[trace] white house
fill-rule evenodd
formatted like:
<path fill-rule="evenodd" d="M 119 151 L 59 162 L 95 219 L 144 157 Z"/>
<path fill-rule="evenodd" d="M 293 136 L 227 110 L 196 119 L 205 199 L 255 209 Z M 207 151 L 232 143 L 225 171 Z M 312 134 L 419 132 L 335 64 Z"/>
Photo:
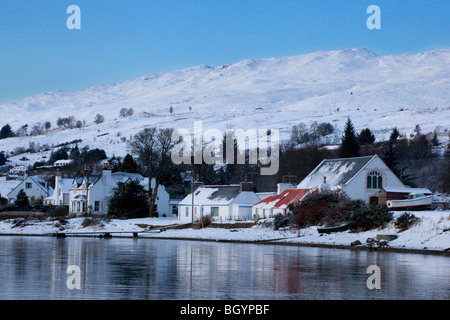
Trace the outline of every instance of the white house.
<path fill-rule="evenodd" d="M 11 203 L 15 201 L 20 190 L 23 189 L 27 195 L 29 199 L 30 203 L 32 203 L 36 200 L 39 199 L 43 200 L 53 193 L 53 190 L 49 184 L 44 180 L 37 177 L 31 176 L 26 176 L 20 183 L 7 194 L 8 201 Z"/>
<path fill-rule="evenodd" d="M 25 174 L 27 171 L 27 167 L 23 165 L 17 165 L 13 167 L 14 168 L 9 169 L 9 173 L 14 174 Z"/>
<path fill-rule="evenodd" d="M 106 206 L 107 197 L 111 194 L 113 187 L 107 189 L 111 190 L 101 190 L 103 194 L 99 195 L 101 188 L 97 188 L 93 192 L 92 187 L 99 179 L 103 178 L 102 185 L 104 187 L 108 184 L 114 187 L 115 183 L 111 176 L 111 171 L 105 169 L 101 177 L 94 175 L 87 177 L 75 177 L 73 180 L 71 189 L 69 191 L 69 212 L 72 213 L 79 214 L 86 213 L 89 207 L 92 214 L 105 213 L 102 208 Z M 97 198 L 102 197 L 101 204 Z M 92 196 L 94 192 L 97 195 Z"/>
<path fill-rule="evenodd" d="M 378 193 L 382 188 L 393 187 L 406 187 L 400 180 L 389 168 L 378 155 L 371 156 L 324 160 L 304 179 L 297 185 L 297 189 L 312 188 L 317 187 L 322 183 L 324 177 L 332 190 L 340 190 L 346 193 L 349 198 L 353 200 L 359 199 L 369 203 L 378 203 Z"/>
<path fill-rule="evenodd" d="M 72 163 L 72 160 L 58 160 L 54 162 L 54 166 L 58 167 L 62 167 L 68 165 Z"/>
<path fill-rule="evenodd" d="M 108 205 L 115 188 L 121 183 L 126 183 L 132 180 L 136 181 L 142 185 L 148 191 L 148 179 L 137 173 L 132 173 L 120 172 L 112 173 L 111 170 L 103 170 L 101 175 L 94 175 L 90 176 L 88 181 L 87 177 L 78 177 L 73 179 L 69 194 L 69 213 L 81 214 L 86 212 L 86 202 L 88 210 L 93 214 L 106 214 L 108 211 Z M 165 214 L 170 214 L 169 195 L 161 184 L 158 189 L 157 198 L 155 203 L 157 211 L 160 215 Z"/>
<path fill-rule="evenodd" d="M 253 184 L 249 182 L 243 182 L 238 185 L 220 185 L 200 186 L 195 191 L 184 198 L 178 205 L 178 219 L 186 222 L 197 221 L 203 216 L 210 215 L 215 220 L 251 220 L 251 207 L 261 199 L 253 192 Z"/>
<path fill-rule="evenodd" d="M 55 177 L 55 185 L 54 190 L 52 195 L 44 199 L 44 204 L 61 205 L 63 205 L 68 206 L 69 204 L 70 190 L 73 184 L 73 179 L 71 178 L 62 178 L 58 173 Z"/>

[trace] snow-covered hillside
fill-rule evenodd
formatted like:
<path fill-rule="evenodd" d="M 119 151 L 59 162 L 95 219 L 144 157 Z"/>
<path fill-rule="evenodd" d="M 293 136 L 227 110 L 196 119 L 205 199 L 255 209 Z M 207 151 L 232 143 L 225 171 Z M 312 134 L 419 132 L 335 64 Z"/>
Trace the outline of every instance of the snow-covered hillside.
<path fill-rule="evenodd" d="M 347 117 L 351 118 L 357 130 L 369 127 L 376 135 L 386 137 L 395 125 L 402 132 L 412 132 L 415 126 L 419 124 L 424 132 L 449 129 L 450 109 L 450 48 L 418 54 L 406 54 L 395 56 L 379 56 L 366 49 L 323 51 L 289 57 L 249 60 L 216 67 L 203 65 L 173 72 L 146 75 L 139 78 L 119 83 L 92 87 L 81 91 L 69 92 L 56 91 L 33 96 L 17 102 L 0 105 L 2 124 L 9 123 L 14 131 L 28 123 L 29 130 L 38 122 L 51 121 L 52 129 L 45 135 L 0 140 L 0 151 L 11 151 L 20 146 L 27 147 L 31 141 L 41 144 L 57 144 L 79 139 L 83 140 L 80 146 L 88 145 L 92 148 L 102 148 L 110 155 L 123 156 L 126 152 L 127 139 L 146 126 L 184 128 L 193 133 L 193 121 L 202 120 L 204 129 L 213 127 L 224 131 L 228 128 L 281 129 L 285 134 L 291 126 L 303 122 L 330 122 L 339 129 L 343 128 Z M 86 121 L 81 129 L 57 129 L 56 118 L 74 116 L 77 120 Z M 134 108 L 134 114 L 129 117 L 118 117 L 121 108 Z M 96 114 L 104 114 L 105 122 L 98 125 L 93 123 Z"/>

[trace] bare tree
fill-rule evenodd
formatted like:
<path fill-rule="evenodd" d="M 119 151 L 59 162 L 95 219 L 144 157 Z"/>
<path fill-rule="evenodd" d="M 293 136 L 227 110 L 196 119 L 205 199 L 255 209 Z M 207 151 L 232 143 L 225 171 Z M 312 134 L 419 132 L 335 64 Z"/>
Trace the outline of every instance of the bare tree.
<path fill-rule="evenodd" d="M 173 129 L 158 129 L 154 127 L 146 128 L 135 135 L 130 143 L 131 152 L 137 155 L 138 159 L 144 167 L 149 179 L 149 186 L 148 190 L 149 202 L 149 216 L 154 218 L 154 207 L 159 186 L 161 182 L 161 177 L 169 170 L 171 162 L 171 155 L 170 153 L 173 147 L 172 136 Z M 151 187 L 151 181 L 153 177 L 155 180 L 155 185 L 153 191 Z"/>

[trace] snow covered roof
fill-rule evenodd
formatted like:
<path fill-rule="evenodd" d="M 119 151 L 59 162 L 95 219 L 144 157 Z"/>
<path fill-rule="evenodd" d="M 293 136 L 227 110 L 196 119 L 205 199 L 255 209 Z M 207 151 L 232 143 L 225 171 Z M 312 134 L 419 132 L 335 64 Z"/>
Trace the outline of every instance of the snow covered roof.
<path fill-rule="evenodd" d="M 116 181 L 116 183 L 122 182 L 124 183 L 129 180 L 127 179 L 133 180 L 140 183 L 144 180 L 144 178 L 141 174 L 137 173 L 120 172 L 116 172 L 111 174 L 112 178 Z"/>
<path fill-rule="evenodd" d="M 72 181 L 72 186 L 74 182 L 77 184 L 77 188 L 79 188 L 82 184 L 84 180 L 87 180 L 87 177 L 82 176 L 80 177 L 75 177 Z M 98 179 L 101 178 L 101 175 L 97 174 L 92 174 L 94 175 L 90 175 L 88 181 L 89 184 L 95 184 Z"/>
<path fill-rule="evenodd" d="M 14 190 L 18 188 L 19 186 L 25 182 L 25 181 L 30 180 L 36 184 L 42 191 L 46 193 L 51 194 L 53 193 L 53 188 L 49 186 L 47 182 L 44 180 L 38 177 L 34 176 L 28 176 L 17 184 L 14 188 L 9 191 L 8 195 Z"/>
<path fill-rule="evenodd" d="M 305 188 L 303 189 L 288 189 L 284 191 L 278 195 L 268 197 L 254 205 L 254 207 L 266 209 L 279 208 L 286 208 L 291 203 L 296 203 L 304 199 L 318 190 L 315 188 Z"/>
<path fill-rule="evenodd" d="M 54 162 L 54 165 L 63 165 L 72 163 L 72 160 L 58 160 Z"/>
<path fill-rule="evenodd" d="M 71 188 L 73 183 L 73 179 L 69 178 L 62 178 L 60 181 L 60 186 L 62 190 L 63 193 L 69 193 L 70 188 Z"/>
<path fill-rule="evenodd" d="M 194 205 L 228 205 L 235 198 L 239 195 L 240 191 L 240 185 L 213 185 L 209 186 L 202 186 L 197 188 L 194 192 Z M 180 203 L 180 205 L 188 205 L 192 204 L 192 194 L 188 194 Z"/>
<path fill-rule="evenodd" d="M 371 156 L 361 157 L 324 160 L 304 179 L 296 187 L 300 189 L 305 188 L 312 188 L 317 187 L 323 183 L 323 178 L 326 177 L 326 181 L 331 187 L 331 188 L 346 184 L 365 166 L 377 155 Z"/>

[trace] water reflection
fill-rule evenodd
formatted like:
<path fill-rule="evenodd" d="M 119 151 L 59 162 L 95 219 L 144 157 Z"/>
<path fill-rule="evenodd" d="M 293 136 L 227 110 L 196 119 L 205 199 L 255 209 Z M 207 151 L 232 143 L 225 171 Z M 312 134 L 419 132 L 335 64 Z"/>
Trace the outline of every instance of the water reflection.
<path fill-rule="evenodd" d="M 181 299 L 185 300 L 212 299 L 241 299 L 246 300 L 273 299 L 450 299 L 450 259 L 445 257 L 407 254 L 280 246 L 143 239 L 121 239 L 71 238 L 61 239 L 37 237 L 0 237 L 0 278 L 2 282 L 1 299 Z M 365 284 L 369 275 L 365 272 L 370 264 L 381 267 L 381 290 L 369 290 Z M 69 265 L 78 265 L 81 270 L 81 290 L 68 290 L 66 283 L 68 276 L 66 270 Z"/>

